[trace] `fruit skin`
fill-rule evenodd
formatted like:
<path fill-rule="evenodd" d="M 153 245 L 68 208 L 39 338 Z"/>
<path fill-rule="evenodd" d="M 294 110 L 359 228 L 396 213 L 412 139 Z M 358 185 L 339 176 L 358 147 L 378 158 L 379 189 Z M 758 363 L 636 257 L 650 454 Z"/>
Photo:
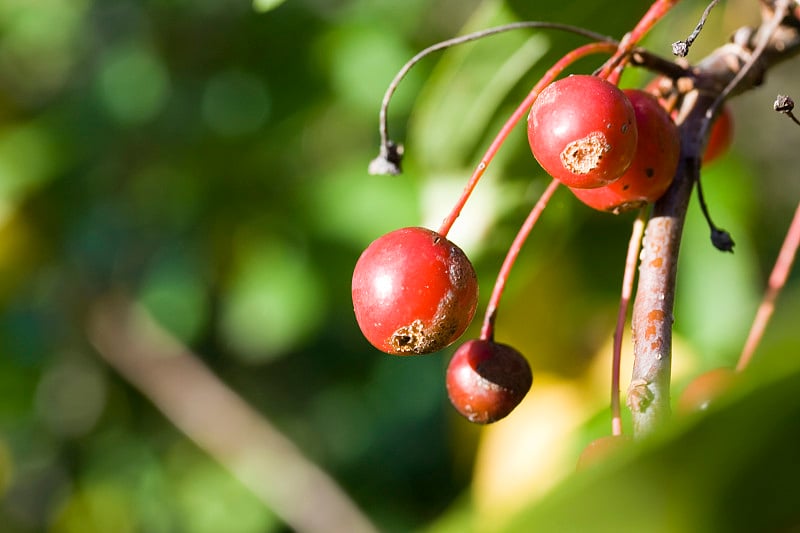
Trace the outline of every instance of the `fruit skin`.
<path fill-rule="evenodd" d="M 725 105 L 719 115 L 711 125 L 711 129 L 702 160 L 703 164 L 708 164 L 717 159 L 725 153 L 731 145 L 733 138 L 733 130 L 734 126 L 732 112 L 729 106 Z"/>
<path fill-rule="evenodd" d="M 638 140 L 636 153 L 630 167 L 620 178 L 607 186 L 591 189 L 579 189 L 571 188 L 572 193 L 585 204 L 596 209 L 617 214 L 639 208 L 660 198 L 672 182 L 680 157 L 680 137 L 677 127 L 655 97 L 642 90 L 628 88 L 624 92 L 631 102 L 635 111 Z"/>
<path fill-rule="evenodd" d="M 634 108 L 623 92 L 616 86 L 595 76 L 573 75 L 554 82 L 544 89 L 535 101 L 528 116 L 528 138 L 532 153 L 541 166 L 552 176 L 569 187 L 580 188 L 592 188 L 604 186 L 618 179 L 629 167 L 635 154 L 637 143 L 637 133 Z"/>
<path fill-rule="evenodd" d="M 701 374 L 688 384 L 680 396 L 676 406 L 676 411 L 680 414 L 687 414 L 706 410 L 710 404 L 727 391 L 732 385 L 737 375 L 734 370 L 727 368 L 717 368 Z"/>
<path fill-rule="evenodd" d="M 582 470 L 590 466 L 598 463 L 602 461 L 610 455 L 629 444 L 632 440 L 626 435 L 607 435 L 590 442 L 582 452 L 578 460 L 577 466 L 577 470 Z"/>
<path fill-rule="evenodd" d="M 460 248 L 434 231 L 418 226 L 393 231 L 375 240 L 364 250 L 354 269 L 352 284 L 352 297 L 356 319 L 363 334 L 376 348 L 387 353 L 397 355 L 425 354 L 440 350 L 453 343 L 466 330 L 475 314 L 478 298 L 478 287 L 476 273 L 468 258 Z"/>
<path fill-rule="evenodd" d="M 449 398 L 456 410 L 471 422 L 479 424 L 488 424 L 504 418 L 519 404 L 531 388 L 533 377 L 528 361 L 515 349 L 507 345 L 487 340 L 478 340 L 474 339 L 466 342 L 457 349 L 449 363 L 446 375 L 446 386 Z"/>

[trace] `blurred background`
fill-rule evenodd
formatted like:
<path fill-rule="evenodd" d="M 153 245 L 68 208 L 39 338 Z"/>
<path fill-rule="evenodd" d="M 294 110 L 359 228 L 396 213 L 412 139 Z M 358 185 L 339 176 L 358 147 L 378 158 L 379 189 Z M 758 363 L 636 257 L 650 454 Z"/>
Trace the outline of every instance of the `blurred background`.
<path fill-rule="evenodd" d="M 708 421 L 692 419 L 615 464 L 586 477 L 572 476 L 579 451 L 592 439 L 608 433 L 609 358 L 625 251 L 633 216 L 595 213 L 559 190 L 520 257 L 500 311 L 496 337 L 527 355 L 535 374 L 533 390 L 516 412 L 492 428 L 478 429 L 458 417 L 445 396 L 444 373 L 451 350 L 424 357 L 398 358 L 379 353 L 364 340 L 355 324 L 349 292 L 351 271 L 362 249 L 383 233 L 406 225 L 439 226 L 498 127 L 549 65 L 583 39 L 557 33 L 520 30 L 424 59 L 401 85 L 389 109 L 389 135 L 406 146 L 405 174 L 397 177 L 370 177 L 365 169 L 378 150 L 377 119 L 382 94 L 395 73 L 415 52 L 437 41 L 491 25 L 525 19 L 563 21 L 620 38 L 646 10 L 641 2 L 453 0 L 0 0 L 0 532 L 267 533 L 303 528 L 292 516 L 345 516 L 383 531 L 456 531 L 513 529 L 519 510 L 550 515 L 552 530 L 566 531 L 564 517 L 619 531 L 614 505 L 580 506 L 598 485 L 609 498 L 670 470 L 676 495 L 696 482 L 689 473 L 674 474 L 689 441 L 699 451 L 694 472 L 708 466 L 701 510 L 690 491 L 671 501 L 666 532 L 691 519 L 699 531 L 724 530 L 736 482 L 753 479 L 755 459 L 777 458 L 799 419 L 795 395 L 763 398 L 764 391 L 792 390 L 775 383 L 798 372 L 800 276 L 793 274 L 759 353 L 764 375 Z M 735 255 L 714 251 L 696 204 L 690 210 L 682 253 L 677 300 L 674 378 L 677 389 L 701 371 L 734 364 L 800 193 L 796 157 L 799 129 L 770 109 L 777 93 L 800 95 L 797 63 L 774 69 L 765 86 L 732 102 L 737 133 L 731 153 L 708 167 L 703 180 L 713 217 L 737 242 Z M 547 182 L 528 150 L 523 128 L 516 128 L 449 236 L 470 255 L 478 271 L 484 305 L 510 240 Z M 731 0 L 715 10 L 689 59 L 715 49 L 736 27 L 760 21 L 755 1 Z M 684 1 L 645 44 L 667 56 L 672 42 L 690 34 L 705 4 Z M 738 443 L 736 459 L 719 449 L 735 437 L 749 415 L 778 428 Z M 574 71 L 591 72 L 604 59 L 595 57 L 576 64 Z M 648 74 L 632 71 L 622 85 L 643 86 Z M 478 334 L 478 319 L 466 337 Z"/>

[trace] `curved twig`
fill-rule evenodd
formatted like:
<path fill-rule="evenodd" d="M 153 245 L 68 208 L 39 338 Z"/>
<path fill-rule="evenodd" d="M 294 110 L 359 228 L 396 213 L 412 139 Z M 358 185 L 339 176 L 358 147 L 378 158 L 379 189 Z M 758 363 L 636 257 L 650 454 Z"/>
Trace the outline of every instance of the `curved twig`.
<path fill-rule="evenodd" d="M 610 43 L 617 45 L 617 41 L 608 36 L 578 27 L 566 24 L 540 21 L 521 21 L 485 29 L 443 41 L 430 46 L 417 53 L 401 68 L 390 83 L 383 97 L 379 114 L 380 151 L 378 156 L 369 163 L 369 174 L 386 175 L 395 175 L 401 173 L 401 163 L 403 152 L 403 146 L 392 141 L 388 134 L 388 107 L 392 97 L 400 83 L 414 65 L 430 54 L 448 48 L 497 34 L 520 29 L 549 29 L 567 32 L 582 36 L 594 41 Z"/>

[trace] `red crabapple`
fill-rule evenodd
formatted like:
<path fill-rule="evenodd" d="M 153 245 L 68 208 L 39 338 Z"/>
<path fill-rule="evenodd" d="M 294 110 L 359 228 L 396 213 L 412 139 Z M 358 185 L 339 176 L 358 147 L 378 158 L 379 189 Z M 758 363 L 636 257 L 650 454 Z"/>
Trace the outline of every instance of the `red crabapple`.
<path fill-rule="evenodd" d="M 473 266 L 460 248 L 436 232 L 419 226 L 392 231 L 371 243 L 361 255 L 355 267 L 352 282 L 352 297 L 356 319 L 363 334 L 375 347 L 389 354 L 404 355 L 432 353 L 452 344 L 468 327 L 476 311 L 478 292 L 477 278 Z"/>
<path fill-rule="evenodd" d="M 456 350 L 448 366 L 446 377 L 446 385 L 449 398 L 456 410 L 470 421 L 479 424 L 486 424 L 494 422 L 507 416 L 522 400 L 530 389 L 533 378 L 529 363 L 518 351 L 507 345 L 487 340 L 478 340 L 474 339 L 466 342 Z"/>
<path fill-rule="evenodd" d="M 717 159 L 726 152 L 732 143 L 733 135 L 733 119 L 730 107 L 726 105 L 712 124 L 711 129 L 702 160 L 703 164 L 707 164 Z"/>
<path fill-rule="evenodd" d="M 624 92 L 631 102 L 635 111 L 638 140 L 636 152 L 632 164 L 619 179 L 606 186 L 592 189 L 570 189 L 586 205 L 599 210 L 619 213 L 638 208 L 655 201 L 662 196 L 672 182 L 678 164 L 680 153 L 680 139 L 677 127 L 655 97 L 641 90 L 628 88 Z"/>
<path fill-rule="evenodd" d="M 629 100 L 618 87 L 598 77 L 586 75 L 573 75 L 554 82 L 545 88 L 533 103 L 528 118 L 528 139 L 534 157 L 547 172 L 568 187 L 583 188 L 592 188 L 604 186 L 616 180 L 625 172 L 632 162 L 637 147 L 637 132 L 634 108 Z"/>
<path fill-rule="evenodd" d="M 730 388 L 737 374 L 732 369 L 726 368 L 718 368 L 701 374 L 689 383 L 677 401 L 676 412 L 686 414 L 693 412 L 706 410 L 710 404 L 726 391 Z"/>
<path fill-rule="evenodd" d="M 578 460 L 577 469 L 581 470 L 598 463 L 621 448 L 627 445 L 631 440 L 627 435 L 607 435 L 590 442 L 582 452 Z"/>

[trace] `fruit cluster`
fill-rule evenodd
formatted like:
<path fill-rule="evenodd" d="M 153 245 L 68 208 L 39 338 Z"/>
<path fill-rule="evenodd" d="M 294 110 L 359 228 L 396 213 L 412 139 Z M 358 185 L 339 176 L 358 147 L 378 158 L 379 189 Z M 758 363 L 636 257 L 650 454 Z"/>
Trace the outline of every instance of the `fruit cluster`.
<path fill-rule="evenodd" d="M 486 424 L 504 418 L 522 401 L 532 385 L 533 377 L 528 360 L 513 347 L 494 341 L 494 326 L 499 301 L 508 275 L 521 247 L 556 187 L 564 184 L 581 202 L 595 209 L 616 214 L 640 208 L 659 199 L 670 186 L 681 155 L 680 134 L 664 98 L 657 97 L 654 89 L 621 89 L 615 85 L 630 49 L 617 43 L 599 42 L 579 47 L 554 64 L 504 125 L 469 181 L 461 197 L 438 231 L 414 226 L 393 231 L 372 242 L 356 262 L 352 282 L 352 297 L 356 319 L 365 338 L 378 349 L 392 355 L 419 355 L 440 351 L 457 341 L 471 324 L 478 305 L 478 286 L 476 272 L 464 252 L 446 236 L 476 184 L 511 128 L 527 114 L 527 133 L 532 155 L 545 171 L 554 178 L 523 225 L 508 252 L 490 297 L 479 339 L 468 340 L 456 350 L 448 366 L 445 380 L 448 395 L 455 409 L 473 423 Z M 369 167 L 398 174 L 402 149 L 387 139 L 385 122 L 381 123 L 382 153 Z M 614 56 L 595 74 L 558 77 L 569 64 L 592 53 L 610 53 Z M 396 85 L 393 81 L 381 112 L 383 122 L 387 100 Z"/>
<path fill-rule="evenodd" d="M 641 207 L 660 198 L 673 180 L 680 153 L 680 140 L 677 127 L 655 97 L 642 90 L 634 89 L 621 90 L 610 82 L 595 76 L 575 75 L 554 82 L 543 91 L 532 106 L 528 119 L 528 138 L 533 155 L 547 172 L 569 188 L 578 199 L 595 209 L 617 213 Z"/>

